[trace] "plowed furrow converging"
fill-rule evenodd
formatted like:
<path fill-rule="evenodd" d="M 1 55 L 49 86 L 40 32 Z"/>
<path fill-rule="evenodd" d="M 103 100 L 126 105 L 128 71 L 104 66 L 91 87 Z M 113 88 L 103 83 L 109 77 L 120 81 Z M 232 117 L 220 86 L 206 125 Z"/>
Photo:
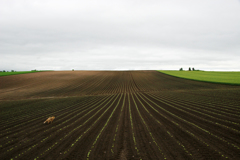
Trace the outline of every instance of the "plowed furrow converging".
<path fill-rule="evenodd" d="M 142 134 L 137 137 L 142 137 L 141 140 L 142 144 L 140 149 L 146 149 L 150 154 L 145 157 L 146 158 L 151 157 L 151 159 L 168 159 L 163 151 L 163 149 L 164 145 L 162 143 L 161 145 L 157 142 L 156 138 L 151 131 L 151 126 L 148 125 L 147 122 L 146 122 L 149 117 L 150 116 L 145 116 L 144 118 L 140 111 L 140 105 L 136 104 L 138 103 L 138 99 L 135 100 L 134 96 L 135 95 L 131 94 L 131 100 L 132 98 L 136 111 L 133 113 L 137 113 L 137 115 L 139 119 L 138 121 L 142 122 L 137 125 L 143 124 L 142 125 L 143 127 L 138 129 L 139 131 L 143 130 L 145 131 L 140 133 Z M 149 142 L 153 143 L 154 144 L 150 144 Z M 156 146 L 154 147 L 153 145 L 154 145 Z M 155 150 L 156 149 L 158 150 Z"/>
<path fill-rule="evenodd" d="M 223 118 L 227 118 L 229 117 L 212 112 L 214 116 L 207 114 L 202 111 L 200 111 L 198 110 L 198 106 L 195 106 L 194 110 L 190 105 L 191 104 L 187 105 L 183 103 L 175 102 L 175 100 L 167 99 L 164 97 L 159 98 L 159 96 L 153 96 L 155 100 L 157 100 L 162 103 L 167 104 L 171 104 L 173 108 L 181 112 L 194 116 L 198 119 L 205 122 L 202 123 L 209 123 L 214 125 L 215 127 L 216 125 L 226 129 L 240 134 L 240 130 L 236 130 L 240 127 L 240 124 L 235 122 L 236 121 L 230 121 Z M 216 116 L 216 115 L 220 117 L 219 118 L 217 117 Z M 233 128 L 230 127 L 232 126 Z"/>
<path fill-rule="evenodd" d="M 177 99 L 174 97 L 168 97 L 160 95 L 154 94 L 155 95 L 159 97 L 164 97 L 166 99 L 171 99 L 171 101 L 180 102 L 178 103 L 185 104 L 189 104 L 189 107 L 192 109 L 198 109 L 205 112 L 216 115 L 221 115 L 226 117 L 230 117 L 228 116 L 235 118 L 235 119 L 239 119 L 240 115 L 239 117 L 240 112 L 236 111 L 237 110 L 233 111 L 229 111 L 229 109 L 225 109 L 224 107 L 226 106 L 222 105 L 220 107 L 220 105 L 216 107 L 208 104 L 207 106 L 205 103 L 206 102 L 199 101 L 201 102 L 197 101 L 199 102 L 193 101 L 187 102 L 185 99 L 185 101 Z"/>
<path fill-rule="evenodd" d="M 224 99 L 224 100 L 220 98 L 216 99 L 211 97 L 208 97 L 209 92 L 212 92 L 212 90 L 209 90 L 205 91 L 196 91 L 199 92 L 203 92 L 203 94 L 201 95 L 195 95 L 195 92 L 182 92 L 182 94 L 177 94 L 176 96 L 176 93 L 172 92 L 173 93 L 168 95 L 181 100 L 183 100 L 192 103 L 200 104 L 204 104 L 208 107 L 218 109 L 218 108 L 220 109 L 222 108 L 226 110 L 240 111 L 239 107 L 239 103 L 235 103 L 238 101 L 233 101 L 229 99 Z M 215 92 L 217 91 L 219 90 L 215 90 Z M 169 94 L 165 94 L 167 95 Z"/>
<path fill-rule="evenodd" d="M 101 129 L 100 126 L 103 126 L 104 122 L 103 124 L 104 121 L 101 121 L 101 125 L 98 125 L 98 129 L 94 130 L 94 134 L 92 135 L 89 132 L 93 132 L 93 127 L 96 127 L 97 124 L 100 123 L 100 119 L 104 119 L 102 118 L 106 119 L 106 114 L 108 115 L 112 113 L 113 109 L 113 105 L 115 104 L 116 105 L 118 99 L 120 98 L 119 95 L 115 95 L 117 96 L 114 96 L 114 100 L 112 102 L 97 119 L 87 126 L 85 128 L 82 132 L 80 136 L 76 136 L 78 137 L 73 141 L 72 140 L 72 144 L 67 146 L 66 147 L 64 150 L 62 159 L 63 158 L 69 155 L 71 156 L 71 154 L 75 154 L 74 150 L 79 148 L 75 148 L 78 146 L 80 146 L 80 142 L 81 140 L 85 141 L 81 138 L 85 137 L 85 140 L 87 136 L 86 134 L 89 133 L 88 135 L 89 135 L 96 137 L 97 137 L 96 133 L 100 133 L 96 131 L 102 130 Z M 109 101 L 103 106 L 105 107 L 111 101 Z M 89 146 L 89 143 L 84 142 L 87 143 L 85 144 Z M 93 139 L 90 140 L 93 142 Z M 111 110 L 108 109 L 112 108 L 111 109 Z M 86 123 L 85 121 L 84 124 Z M 78 142 L 79 140 L 79 144 Z M 105 115 L 105 118 L 104 117 Z M 91 127 L 88 127 L 89 126 Z"/>
<path fill-rule="evenodd" d="M 174 135 L 176 138 L 185 140 L 185 138 L 190 136 L 190 138 L 194 138 L 190 141 L 190 143 L 186 143 L 186 141 L 180 141 L 184 146 L 188 147 L 187 150 L 189 150 L 194 157 L 197 157 L 201 159 L 204 157 L 201 157 L 209 153 L 213 154 L 216 157 L 228 157 L 214 147 L 210 146 L 209 143 L 200 137 L 196 136 L 198 135 L 198 133 L 194 133 L 195 131 L 190 129 L 192 129 L 193 128 L 186 127 L 182 124 L 177 121 L 177 123 L 175 120 L 170 117 L 168 117 L 166 113 L 162 113 L 162 110 L 158 111 L 158 108 L 159 106 L 142 95 L 145 100 L 144 101 L 147 105 L 148 109 L 153 116 L 161 122 L 166 124 L 167 122 L 167 125 L 163 125 L 171 132 L 176 132 L 178 133 L 177 135 Z M 179 134 L 178 132 L 180 132 L 180 136 L 181 134 L 183 138 L 179 137 Z M 194 142 L 194 141 L 196 142 L 192 144 L 193 141 Z M 201 154 L 197 153 L 199 152 L 203 154 Z M 198 150 L 194 150 L 194 148 Z M 199 150 L 200 148 L 203 150 Z M 151 102 L 152 104 L 152 105 L 150 104 Z M 169 136 L 171 134 L 170 132 Z"/>
<path fill-rule="evenodd" d="M 16 131 L 16 129 L 19 129 L 19 127 L 24 127 L 20 129 L 22 129 L 28 127 L 28 125 L 32 126 L 30 125 L 37 123 L 35 122 L 39 123 L 45 119 L 45 118 L 53 115 L 63 111 L 66 110 L 70 109 L 76 105 L 70 103 L 66 104 L 62 103 L 59 102 L 52 105 L 48 104 L 49 108 L 45 110 L 38 110 L 38 112 L 34 111 L 33 110 L 34 114 L 33 115 L 31 114 L 32 112 L 29 113 L 29 112 L 24 113 L 23 117 L 26 113 L 26 115 L 28 118 L 22 120 L 22 122 L 20 118 L 20 120 L 15 120 L 7 126 L 3 126 L 4 130 L 5 131 L 1 133 L 1 136 L 5 134 L 9 134 Z M 68 107 L 65 106 L 67 105 Z M 7 128 L 8 127 L 10 128 Z"/>
<path fill-rule="evenodd" d="M 59 140 L 61 141 L 65 139 L 71 135 L 72 134 L 76 132 L 79 128 L 83 126 L 94 117 L 101 111 L 103 110 L 106 105 L 105 106 L 101 106 L 106 102 L 110 102 L 109 98 L 113 99 L 113 97 L 109 97 L 106 99 L 100 104 L 96 107 L 93 108 L 85 114 L 79 118 L 77 119 L 73 122 L 69 123 L 56 131 L 55 131 L 49 135 L 50 134 L 45 133 L 45 138 L 37 142 L 32 142 L 35 144 L 31 146 L 26 150 L 21 152 L 20 155 L 16 156 L 15 155 L 15 159 L 17 156 L 17 158 L 24 155 L 28 152 L 35 148 L 35 150 L 39 147 L 41 146 L 45 148 L 50 144 L 47 142 L 50 142 L 51 144 L 52 139 L 56 138 L 53 136 L 62 135 L 62 138 Z M 90 117 L 91 118 L 85 119 L 91 115 L 90 113 L 97 109 L 98 107 L 99 109 L 100 110 L 94 112 L 96 113 L 94 114 Z M 78 125 L 78 123 L 82 123 L 82 125 Z M 35 137 L 34 139 L 40 139 L 36 137 Z M 55 142 L 54 145 L 55 143 L 57 144 L 59 142 Z M 49 151 L 50 149 L 46 150 Z M 41 135 L 38 136 L 41 137 Z M 47 143 L 48 145 L 46 145 Z"/>
<path fill-rule="evenodd" d="M 3 147 L 7 149 L 6 147 L 8 147 L 5 145 L 14 145 L 14 142 L 18 142 L 25 137 L 31 137 L 43 129 L 46 134 L 49 131 L 53 131 L 53 129 L 61 126 L 62 125 L 66 125 L 67 122 L 73 119 L 79 115 L 85 112 L 86 112 L 94 107 L 104 100 L 105 99 L 99 100 L 101 99 L 93 99 L 91 99 L 96 101 L 88 102 L 81 104 L 81 107 L 78 107 L 76 103 L 75 107 L 76 105 L 76 108 L 68 111 L 69 112 L 64 112 L 61 114 L 56 115 L 57 117 L 57 118 L 54 122 L 55 125 L 52 127 L 45 130 L 46 127 L 40 123 L 35 124 L 35 126 L 30 128 L 30 126 L 28 130 L 22 130 L 22 129 L 18 132 L 16 132 L 12 135 L 7 135 L 8 138 L 6 140 L 7 143 L 4 144 L 3 140 L 2 142 L 3 142 L 1 147 Z M 26 140 L 25 139 L 24 143 L 27 143 L 30 139 Z M 25 132 L 25 134 L 20 136 L 17 135 L 24 133 L 22 132 Z M 15 137 L 12 139 L 11 141 L 11 137 Z"/>
<path fill-rule="evenodd" d="M 94 155 L 98 155 L 98 157 L 102 154 L 101 158 L 106 158 L 105 155 L 108 155 L 107 150 L 108 146 L 105 146 L 109 144 L 110 143 L 106 143 L 111 137 L 111 132 L 107 131 L 104 132 L 104 129 L 105 131 L 107 127 L 109 131 L 110 130 L 113 130 L 110 128 L 113 128 L 110 122 L 108 122 L 112 119 L 113 113 L 116 117 L 115 110 L 120 107 L 119 106 L 120 101 L 122 98 L 122 94 L 118 101 L 111 114 L 104 125 L 101 130 L 98 134 L 91 147 L 87 154 L 87 160 L 91 159 L 95 159 L 94 156 Z M 102 139 L 102 138 L 106 139 L 100 144 L 99 140 Z M 97 150 L 106 150 L 104 151 L 99 151 Z M 112 123 L 113 125 L 116 123 Z M 114 121 L 113 119 L 112 121 Z M 92 157 L 94 158 L 91 158 Z"/>
<path fill-rule="evenodd" d="M 111 149 L 112 157 L 116 157 L 118 155 L 116 155 L 118 152 L 118 148 L 117 148 L 118 146 L 116 142 L 119 142 L 120 137 L 119 139 L 120 135 L 121 137 L 120 133 L 120 129 L 122 128 L 120 123 L 123 118 L 123 111 L 125 103 L 126 95 L 125 93 L 124 95 L 123 102 L 121 108 L 120 114 L 118 118 L 116 129 L 114 129 L 114 138 L 112 140 L 112 144 Z"/>
<path fill-rule="evenodd" d="M 235 143 L 231 143 L 226 140 L 223 138 L 214 134 L 207 130 L 195 124 L 180 117 L 165 109 L 149 99 L 146 96 L 142 95 L 144 97 L 150 102 L 163 111 L 169 115 L 169 117 L 166 116 L 162 114 L 160 115 L 168 119 L 178 126 L 178 127 L 182 127 L 184 132 L 185 131 L 188 132 L 188 133 L 196 138 L 203 143 L 208 147 L 210 146 L 218 153 L 222 156 L 227 157 L 231 157 L 232 155 L 228 153 L 225 153 L 229 155 L 227 156 L 222 153 L 227 151 L 223 150 L 222 150 L 219 144 L 220 143 L 222 143 L 224 145 L 228 145 L 233 150 L 235 150 L 232 152 L 235 152 L 240 149 Z M 206 142 L 210 140 L 209 139 L 213 142 Z M 202 134 L 199 134 L 199 132 L 202 132 Z M 199 137 L 195 135 L 196 134 L 200 136 Z M 210 138 L 207 140 L 207 136 L 208 137 Z M 191 132 L 196 132 L 195 134 L 193 133 Z M 192 129 L 195 128 L 195 130 Z M 206 140 L 204 140 L 202 139 L 206 139 Z M 218 144 L 218 146 L 215 145 Z M 203 136 L 204 135 L 206 136 Z M 214 142 L 215 141 L 217 142 Z"/>
<path fill-rule="evenodd" d="M 159 101 L 160 102 L 169 106 L 173 112 L 172 113 L 176 114 L 180 117 L 183 118 L 188 121 L 194 123 L 200 127 L 205 129 L 211 131 L 211 133 L 217 135 L 218 137 L 222 137 L 230 143 L 235 143 L 238 141 L 239 144 L 240 142 L 237 138 L 239 135 L 239 130 L 232 128 L 226 125 L 220 124 L 221 122 L 218 123 L 218 121 L 212 121 L 204 117 L 206 115 L 199 115 L 195 113 L 195 114 L 190 113 L 184 110 L 180 109 L 180 107 L 175 107 L 175 103 L 174 105 L 170 104 L 170 102 L 165 102 L 162 100 L 155 98 L 154 99 Z"/>
<path fill-rule="evenodd" d="M 142 112 L 140 109 L 140 113 L 141 111 L 143 115 L 146 114 L 145 116 L 149 118 L 148 119 L 147 123 L 151 126 L 152 134 L 154 134 L 157 140 L 160 141 L 159 144 L 162 144 L 162 147 L 165 149 L 165 152 L 170 152 L 170 153 L 166 155 L 172 155 L 171 159 L 174 159 L 174 157 L 184 156 L 181 158 L 186 159 L 193 159 L 193 152 L 189 151 L 177 138 L 174 138 L 173 133 L 170 132 L 165 126 L 169 125 L 169 121 L 160 121 L 155 117 L 151 114 L 151 113 L 146 107 L 146 106 L 149 107 L 149 103 L 148 105 L 146 101 L 140 94 L 135 95 L 136 98 L 140 104 L 141 107 L 138 107 L 141 109 L 142 106 Z M 160 113 L 156 110 L 156 109 L 151 106 L 154 112 Z M 178 155 L 178 153 L 182 153 L 180 152 L 186 152 L 181 154 Z M 163 143 L 164 144 L 166 145 L 163 146 Z M 146 105 L 143 104 L 146 103 Z"/>

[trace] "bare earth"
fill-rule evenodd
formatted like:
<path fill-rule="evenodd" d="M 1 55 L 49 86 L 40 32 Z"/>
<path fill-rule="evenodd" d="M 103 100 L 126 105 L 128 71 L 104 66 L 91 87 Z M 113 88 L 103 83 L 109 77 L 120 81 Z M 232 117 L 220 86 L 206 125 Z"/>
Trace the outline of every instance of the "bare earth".
<path fill-rule="evenodd" d="M 162 159 L 234 159 L 240 159 L 240 86 L 221 85 L 187 80 L 169 76 L 155 71 L 56 71 L 54 72 L 44 72 L 0 77 L 0 156 L 1 160 L 19 159 L 26 160 L 30 159 L 53 160 L 63 159 L 68 160 L 87 159 L 91 160 L 102 159 L 123 160 L 136 159 L 151 160 Z M 50 116 L 56 116 L 52 124 L 42 124 Z"/>

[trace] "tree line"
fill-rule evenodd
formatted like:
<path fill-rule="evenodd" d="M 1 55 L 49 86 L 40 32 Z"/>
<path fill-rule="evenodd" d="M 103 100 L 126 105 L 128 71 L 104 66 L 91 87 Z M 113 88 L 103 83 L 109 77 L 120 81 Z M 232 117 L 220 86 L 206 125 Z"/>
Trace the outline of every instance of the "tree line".
<path fill-rule="evenodd" d="M 195 70 L 195 68 L 193 68 L 189 67 L 188 71 L 198 71 L 200 70 Z M 183 71 L 183 68 L 180 68 L 179 71 Z"/>

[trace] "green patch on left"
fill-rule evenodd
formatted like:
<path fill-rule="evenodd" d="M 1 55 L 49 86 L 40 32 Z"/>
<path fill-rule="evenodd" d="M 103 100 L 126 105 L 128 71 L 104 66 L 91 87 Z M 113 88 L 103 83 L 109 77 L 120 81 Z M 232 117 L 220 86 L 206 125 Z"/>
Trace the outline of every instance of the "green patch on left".
<path fill-rule="evenodd" d="M 12 75 L 23 74 L 30 73 L 41 72 L 39 71 L 20 71 L 18 72 L 0 72 L 0 76 L 7 76 Z"/>

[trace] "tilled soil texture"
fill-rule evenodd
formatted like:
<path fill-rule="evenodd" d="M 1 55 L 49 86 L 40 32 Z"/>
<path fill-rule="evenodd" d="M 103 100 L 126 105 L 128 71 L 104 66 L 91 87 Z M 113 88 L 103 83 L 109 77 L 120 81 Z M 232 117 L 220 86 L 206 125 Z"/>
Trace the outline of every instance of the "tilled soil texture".
<path fill-rule="evenodd" d="M 55 71 L 0 77 L 0 114 L 1 118 L 0 127 L 0 160 L 16 159 L 27 160 L 56 160 L 60 159 L 71 160 L 87 159 L 85 160 L 107 159 L 118 160 L 141 159 L 145 160 L 168 159 L 240 159 L 240 86 L 223 85 L 194 81 L 173 77 L 154 71 Z M 50 116 L 56 116 L 52 124 L 42 124 Z"/>

